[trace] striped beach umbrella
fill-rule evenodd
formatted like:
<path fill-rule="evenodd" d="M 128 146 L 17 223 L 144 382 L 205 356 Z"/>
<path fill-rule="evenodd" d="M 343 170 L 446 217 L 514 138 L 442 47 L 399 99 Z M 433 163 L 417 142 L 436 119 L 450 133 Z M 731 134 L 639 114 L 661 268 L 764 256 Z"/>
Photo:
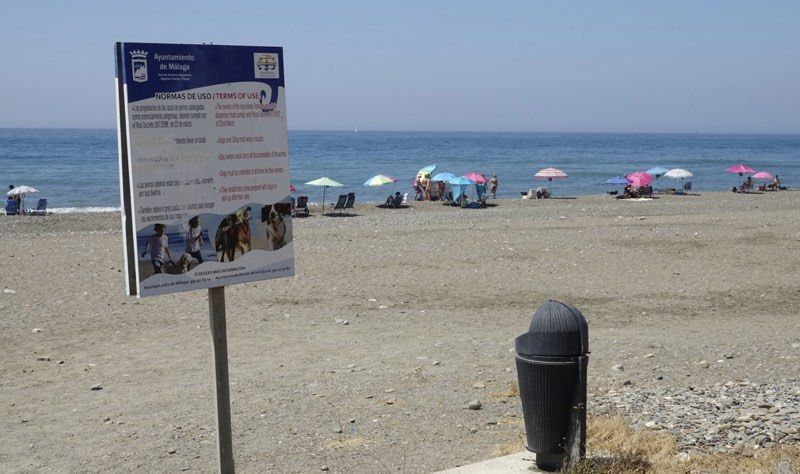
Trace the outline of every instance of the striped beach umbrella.
<path fill-rule="evenodd" d="M 552 179 L 563 179 L 569 177 L 566 173 L 561 170 L 551 167 L 549 167 L 538 171 L 534 176 L 535 178 L 540 179 L 547 179 L 548 183 L 549 191 L 551 191 L 552 183 Z"/>
<path fill-rule="evenodd" d="M 374 176 L 366 181 L 363 185 L 366 186 L 379 186 L 390 183 L 397 182 L 397 179 L 384 175 L 379 174 Z"/>

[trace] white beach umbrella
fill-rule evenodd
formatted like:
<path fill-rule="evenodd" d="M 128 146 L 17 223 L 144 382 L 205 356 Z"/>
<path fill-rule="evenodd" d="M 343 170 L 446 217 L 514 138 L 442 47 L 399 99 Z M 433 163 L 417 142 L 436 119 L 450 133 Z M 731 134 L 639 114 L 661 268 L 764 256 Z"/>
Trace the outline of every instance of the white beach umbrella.
<path fill-rule="evenodd" d="M 7 192 L 7 195 L 12 196 L 20 196 L 20 207 L 24 207 L 24 197 L 32 193 L 38 193 L 38 190 L 30 186 L 25 185 L 21 185 L 12 189 Z"/>
<path fill-rule="evenodd" d="M 7 195 L 12 196 L 21 195 L 19 196 L 24 196 L 28 194 L 34 193 L 38 193 L 38 190 L 30 186 L 24 185 L 13 188 L 7 192 Z"/>
<path fill-rule="evenodd" d="M 685 169 L 676 168 L 668 171 L 662 176 L 673 179 L 683 179 L 693 177 L 693 174 Z"/>

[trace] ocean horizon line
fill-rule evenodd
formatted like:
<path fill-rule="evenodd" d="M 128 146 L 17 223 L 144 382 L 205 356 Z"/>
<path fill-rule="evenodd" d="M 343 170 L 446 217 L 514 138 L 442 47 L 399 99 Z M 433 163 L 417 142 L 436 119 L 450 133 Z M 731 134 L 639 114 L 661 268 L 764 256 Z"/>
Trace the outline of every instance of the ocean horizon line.
<path fill-rule="evenodd" d="M 446 130 L 378 129 L 336 129 L 309 129 L 301 128 L 295 129 L 289 128 L 288 132 L 333 133 L 348 133 L 352 134 L 369 133 L 391 133 L 438 134 L 505 134 L 528 135 L 613 135 L 628 136 L 632 135 L 647 136 L 738 136 L 800 136 L 800 132 L 718 132 L 686 131 L 682 132 L 674 131 L 667 132 L 663 131 L 527 131 L 477 130 Z M 0 130 L 20 130 L 105 131 L 116 132 L 116 128 L 112 127 L 30 127 L 0 126 Z"/>

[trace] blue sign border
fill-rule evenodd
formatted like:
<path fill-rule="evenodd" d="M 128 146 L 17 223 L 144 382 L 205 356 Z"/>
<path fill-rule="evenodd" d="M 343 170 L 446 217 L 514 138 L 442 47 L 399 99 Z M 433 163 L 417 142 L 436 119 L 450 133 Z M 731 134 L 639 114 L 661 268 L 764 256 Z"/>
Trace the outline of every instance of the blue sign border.
<path fill-rule="evenodd" d="M 127 87 L 127 97 L 129 103 L 153 97 L 156 93 L 181 91 L 220 84 L 242 82 L 260 82 L 270 86 L 274 90 L 285 85 L 284 74 L 283 47 L 273 47 L 147 43 L 121 43 L 123 60 L 121 61 L 123 82 Z M 278 55 L 278 78 L 256 78 L 253 54 L 269 53 Z M 188 66 L 182 79 L 164 80 L 159 76 L 161 64 L 173 63 L 178 69 L 184 65 Z M 141 61 L 142 57 L 132 58 L 132 52 L 147 52 L 144 60 L 147 68 L 147 81 L 134 80 L 133 61 Z M 193 57 L 193 60 L 180 59 L 157 61 L 154 57 Z M 117 69 L 117 78 L 121 74 Z"/>

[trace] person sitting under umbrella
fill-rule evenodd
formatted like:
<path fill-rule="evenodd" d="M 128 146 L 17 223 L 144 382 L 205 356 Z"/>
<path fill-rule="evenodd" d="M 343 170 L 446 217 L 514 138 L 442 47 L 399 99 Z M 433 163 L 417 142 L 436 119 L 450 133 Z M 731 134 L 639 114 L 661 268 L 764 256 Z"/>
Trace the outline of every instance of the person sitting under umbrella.
<path fill-rule="evenodd" d="M 752 181 L 752 177 L 748 176 L 746 180 L 744 181 L 740 187 L 739 192 L 746 193 L 746 192 L 750 192 L 752 189 L 753 182 Z"/>
<path fill-rule="evenodd" d="M 13 199 L 16 203 L 17 204 L 17 208 L 20 209 L 21 207 L 21 201 L 22 197 L 20 192 L 20 194 L 15 194 L 9 197 L 9 199 Z M 9 186 L 9 192 L 15 188 L 16 187 L 12 184 L 10 185 Z"/>
<path fill-rule="evenodd" d="M 781 189 L 781 184 L 778 175 L 775 175 L 773 180 L 767 187 L 768 190 L 777 191 Z"/>

